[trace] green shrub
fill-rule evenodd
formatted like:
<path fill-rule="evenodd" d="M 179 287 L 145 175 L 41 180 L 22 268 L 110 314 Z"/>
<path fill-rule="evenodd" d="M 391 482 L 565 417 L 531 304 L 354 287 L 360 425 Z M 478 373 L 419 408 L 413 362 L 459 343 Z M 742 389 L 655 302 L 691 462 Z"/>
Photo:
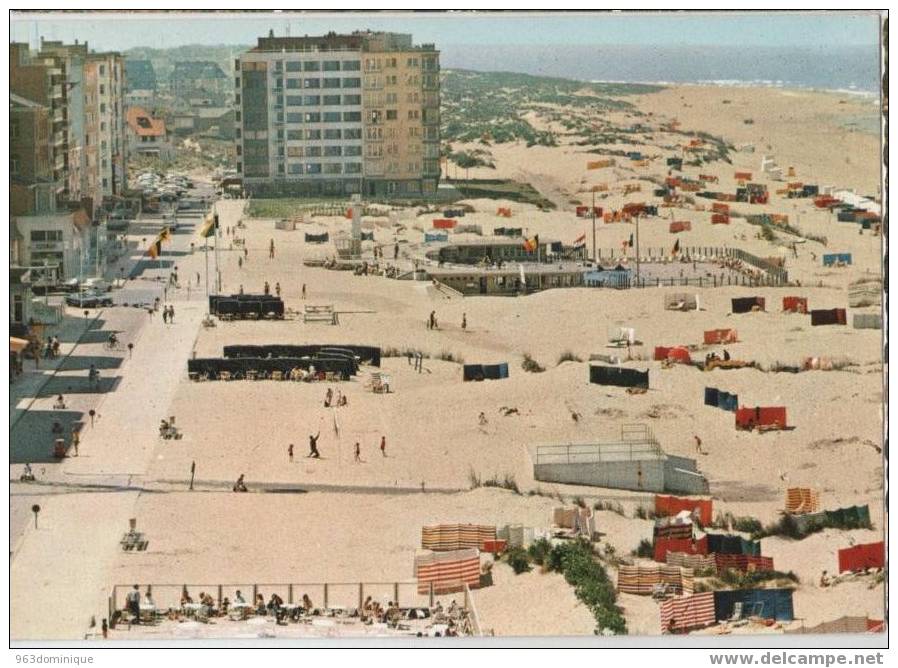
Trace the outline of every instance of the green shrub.
<path fill-rule="evenodd" d="M 539 565 L 545 565 L 552 550 L 552 544 L 547 538 L 541 538 L 531 543 L 528 549 L 528 553 L 533 562 Z"/>
<path fill-rule="evenodd" d="M 649 558 L 654 558 L 654 552 L 653 541 L 646 539 L 641 539 L 637 547 L 633 552 L 634 556 Z"/>
<path fill-rule="evenodd" d="M 596 559 L 590 542 L 582 538 L 575 541 L 568 542 L 554 546 L 548 554 L 547 563 L 550 570 L 562 573 L 568 583 L 574 587 L 576 596 L 592 613 L 598 625 L 597 632 L 607 630 L 616 634 L 627 634 L 626 622 L 621 609 L 616 604 L 616 591 L 603 566 Z"/>
<path fill-rule="evenodd" d="M 546 371 L 544 367 L 543 367 L 531 357 L 529 353 L 525 353 L 524 358 L 522 362 L 522 369 L 528 372 L 538 373 Z"/>
<path fill-rule="evenodd" d="M 532 568 L 530 565 L 528 554 L 522 547 L 512 547 L 506 553 L 506 557 L 509 564 L 517 575 L 525 572 L 529 572 Z"/>

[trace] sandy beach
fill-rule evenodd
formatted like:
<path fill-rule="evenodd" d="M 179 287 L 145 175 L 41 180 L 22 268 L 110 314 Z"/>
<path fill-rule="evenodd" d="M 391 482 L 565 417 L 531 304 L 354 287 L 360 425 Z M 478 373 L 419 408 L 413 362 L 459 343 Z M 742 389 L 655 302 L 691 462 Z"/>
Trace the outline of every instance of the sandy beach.
<path fill-rule="evenodd" d="M 68 614 L 66 637 L 84 637 L 88 615 L 102 613 L 104 591 L 131 583 L 410 582 L 423 525 L 444 522 L 547 527 L 559 500 L 618 501 L 625 513 L 596 512 L 601 541 L 625 558 L 652 534 L 652 521 L 633 517 L 638 507 L 653 508 L 653 495 L 535 481 L 530 450 L 533 445 L 579 443 L 615 438 L 625 423 L 646 424 L 668 454 L 694 457 L 709 482 L 715 512 L 754 517 L 766 524 L 779 519 L 787 487 L 806 486 L 819 490 L 824 508 L 869 504 L 874 529 L 826 530 L 799 541 L 765 537 L 761 547 L 780 570 L 796 573 L 795 613 L 807 626 L 847 615 L 884 616 L 883 585 L 857 581 L 821 589 L 820 572 L 837 570 L 837 551 L 850 544 L 883 540 L 882 331 L 851 328 L 851 314 L 877 309 L 848 309 L 848 326 L 812 327 L 808 315 L 782 313 L 783 296 L 806 296 L 811 308 L 848 308 L 847 286 L 855 279 L 880 275 L 881 238 L 814 207 L 812 200 L 773 196 L 779 185 L 759 173 L 762 153 L 796 169 L 799 180 L 879 194 L 878 138 L 840 125 L 842 120 L 870 113 L 873 103 L 831 94 L 765 89 L 683 86 L 631 99 L 643 113 L 756 147 L 755 153 L 732 152 L 732 165 L 719 162 L 683 170 L 719 175 L 716 190 L 735 191 L 734 171 L 751 170 L 771 189 L 770 205 L 732 204 L 745 213 L 784 213 L 799 230 L 828 241 L 802 241 L 794 258 L 788 234 L 771 244 L 742 218 L 711 226 L 710 200 L 639 223 L 642 248 L 670 249 L 677 238 L 683 246 L 734 246 L 762 257 L 783 257 L 794 287 L 675 288 L 700 295 L 701 311 L 665 312 L 662 297 L 673 289 L 552 289 L 522 297 L 449 297 L 423 281 L 401 281 L 303 265 L 335 254 L 334 236 L 350 228 L 346 218 L 321 216 L 293 231 L 277 230 L 273 220 L 247 218 L 240 199 L 219 202 L 222 228 L 244 221 L 247 256 L 225 235 L 219 240 L 223 293 L 260 293 L 266 280 L 294 313 L 307 304 L 328 304 L 341 313 L 339 325 L 286 320 L 200 323 L 205 304 L 193 277 L 205 267 L 201 245 L 177 259 L 181 274 L 194 282 L 191 299 L 183 288 L 169 298 L 183 318 L 164 336 L 161 321 L 148 324 L 152 349 L 103 412 L 117 424 L 86 435 L 81 447 L 89 456 L 61 464 L 72 475 L 133 474 L 142 491 L 127 493 L 108 514 L 96 494 L 57 504 L 50 528 L 27 535 L 13 564 L 14 637 L 59 637 L 60 620 L 37 611 L 70 572 L 54 569 L 64 559 L 51 544 L 75 550 L 103 536 L 108 560 L 76 569 L 90 578 L 69 588 L 82 603 Z M 507 224 L 569 244 L 592 226 L 572 213 L 576 201 L 589 202 L 591 185 L 606 183 L 600 205 L 613 210 L 626 202 L 651 201 L 676 137 L 659 130 L 642 150 L 660 156 L 645 167 L 618 166 L 586 171 L 589 155 L 568 136 L 555 148 L 506 143 L 489 147 L 497 169 L 472 168 L 471 178 L 523 178 L 560 206 L 552 212 L 510 201 L 470 200 L 464 222 L 491 228 Z M 419 374 L 404 356 L 385 356 L 380 370 L 391 376 L 391 394 L 374 394 L 366 387 L 371 367 L 345 383 L 193 382 L 187 376 L 187 358 L 220 357 L 226 344 L 371 344 L 384 350 L 420 350 L 428 355 Z M 592 635 L 596 622 L 560 574 L 535 571 L 516 577 L 506 564 L 497 564 L 492 586 L 473 592 L 483 626 L 500 635 Z M 589 383 L 589 355 L 620 353 L 607 347 L 609 329 L 633 326 L 639 341 L 625 367 L 649 371 L 650 389 L 643 395 Z M 722 347 L 703 345 L 704 329 L 737 329 L 739 342 L 726 347 L 733 358 L 755 362 L 760 368 L 709 371 L 651 361 L 654 346 L 692 345 L 694 361 Z M 741 406 L 786 405 L 790 430 L 761 433 L 735 430 L 733 413 L 702 405 L 705 386 L 738 394 Z M 380 245 L 402 240 L 401 267 L 410 268 L 436 213 L 406 212 L 400 233 L 380 216 L 362 219 Z M 658 604 L 649 597 L 623 596 L 619 599 L 631 634 L 660 634 Z M 463 383 L 461 365 L 465 364 L 509 363 L 508 379 Z M 598 223 L 596 247 L 619 252 L 635 226 Z M 145 552 L 124 553 L 114 544 L 132 516 L 150 541 Z M 800 366 L 806 357 L 830 357 L 846 364 L 837 371 L 771 372 L 772 364 Z M 766 299 L 766 312 L 731 314 L 731 298 L 757 295 Z M 154 424 L 174 414 L 183 440 L 156 439 Z M 852 252 L 852 266 L 824 269 L 820 256 L 830 252 Z M 520 491 L 480 488 L 471 481 L 512 478 Z M 345 408 L 323 407 L 328 386 L 348 397 Z M 692 230 L 674 236 L 667 228 L 671 217 L 692 222 Z M 309 436 L 320 432 L 321 459 L 307 459 Z M 544 373 L 528 373 L 520 367 L 526 353 L 543 365 Z M 304 232 L 330 231 L 326 245 L 305 243 Z M 231 494 L 230 485 L 242 473 L 251 493 Z M 424 326 L 429 312 L 436 311 L 439 329 Z M 191 463 L 196 463 L 196 489 L 188 492 Z M 696 454 L 693 436 L 700 435 L 707 454 Z M 495 216 L 501 206 L 512 208 L 511 220 Z M 354 443 L 361 444 L 362 462 L 352 460 Z M 382 435 L 387 439 L 386 457 L 377 448 Z M 557 362 L 568 351 L 581 360 Z M 624 196 L 626 184 L 642 188 Z M 270 239 L 278 252 L 269 260 Z"/>

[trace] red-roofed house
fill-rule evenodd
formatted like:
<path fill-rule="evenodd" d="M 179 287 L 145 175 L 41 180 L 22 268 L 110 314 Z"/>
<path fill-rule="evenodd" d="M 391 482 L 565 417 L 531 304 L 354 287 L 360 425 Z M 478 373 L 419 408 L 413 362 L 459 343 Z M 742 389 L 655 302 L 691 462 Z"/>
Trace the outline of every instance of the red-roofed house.
<path fill-rule="evenodd" d="M 127 122 L 127 145 L 130 156 L 147 155 L 167 159 L 171 158 L 172 146 L 168 139 L 165 123 L 163 119 L 153 117 L 142 107 L 135 106 L 128 109 L 126 118 Z"/>

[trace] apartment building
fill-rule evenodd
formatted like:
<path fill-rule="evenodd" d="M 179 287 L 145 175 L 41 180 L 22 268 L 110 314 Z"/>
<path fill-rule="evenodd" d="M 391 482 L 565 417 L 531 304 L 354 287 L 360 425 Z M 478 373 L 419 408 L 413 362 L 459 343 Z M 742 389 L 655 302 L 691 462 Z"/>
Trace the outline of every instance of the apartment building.
<path fill-rule="evenodd" d="M 432 45 L 413 46 L 410 34 L 358 32 L 347 35 L 329 34 L 317 37 L 261 37 L 256 47 L 240 56 L 235 62 L 237 167 L 247 191 L 258 195 L 342 195 L 349 194 L 412 196 L 435 192 L 439 176 L 439 55 Z"/>
<path fill-rule="evenodd" d="M 94 201 L 95 209 L 106 200 L 112 200 L 123 193 L 126 187 L 125 174 L 125 165 L 124 74 L 123 58 L 117 53 L 91 53 L 85 62 L 84 73 L 85 147 L 87 170 L 87 191 Z"/>

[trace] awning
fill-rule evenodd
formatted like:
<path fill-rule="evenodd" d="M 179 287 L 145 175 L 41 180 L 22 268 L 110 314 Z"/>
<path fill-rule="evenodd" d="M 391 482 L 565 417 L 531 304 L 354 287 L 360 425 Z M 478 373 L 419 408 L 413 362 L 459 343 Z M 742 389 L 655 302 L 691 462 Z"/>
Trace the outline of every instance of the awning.
<path fill-rule="evenodd" d="M 27 348 L 30 342 L 27 340 L 15 337 L 10 337 L 10 352 L 20 353 L 26 348 Z"/>

